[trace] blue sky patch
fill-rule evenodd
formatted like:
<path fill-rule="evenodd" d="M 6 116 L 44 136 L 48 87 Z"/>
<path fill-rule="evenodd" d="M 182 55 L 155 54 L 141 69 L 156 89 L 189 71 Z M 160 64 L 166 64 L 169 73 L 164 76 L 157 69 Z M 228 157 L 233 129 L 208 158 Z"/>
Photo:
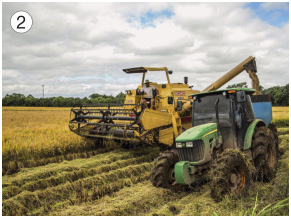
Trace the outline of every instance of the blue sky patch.
<path fill-rule="evenodd" d="M 280 27 L 285 24 L 290 22 L 289 21 L 289 2 L 276 2 L 272 3 L 274 7 L 263 7 L 267 5 L 263 5 L 266 4 L 270 4 L 270 2 L 266 3 L 258 2 L 250 2 L 252 3 L 248 3 L 244 6 L 247 8 L 251 8 L 255 13 L 256 17 L 270 24 L 271 25 Z"/>
<path fill-rule="evenodd" d="M 168 10 L 164 10 L 159 12 L 155 12 L 149 11 L 145 13 L 145 14 L 140 17 L 140 22 L 143 27 L 147 27 L 152 26 L 150 27 L 155 27 L 154 23 L 155 19 L 163 17 L 168 19 L 172 17 L 175 14 L 172 11 Z"/>

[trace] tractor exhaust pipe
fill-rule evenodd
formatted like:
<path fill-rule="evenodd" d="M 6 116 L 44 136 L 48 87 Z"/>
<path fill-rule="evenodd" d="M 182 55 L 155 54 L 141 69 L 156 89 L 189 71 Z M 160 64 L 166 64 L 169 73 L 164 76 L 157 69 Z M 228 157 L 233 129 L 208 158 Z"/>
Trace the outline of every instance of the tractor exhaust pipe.
<path fill-rule="evenodd" d="M 218 97 L 215 103 L 215 107 L 216 121 L 217 128 L 218 140 L 218 146 L 222 144 L 222 137 L 220 129 L 219 116 L 218 106 L 219 102 L 219 98 Z"/>

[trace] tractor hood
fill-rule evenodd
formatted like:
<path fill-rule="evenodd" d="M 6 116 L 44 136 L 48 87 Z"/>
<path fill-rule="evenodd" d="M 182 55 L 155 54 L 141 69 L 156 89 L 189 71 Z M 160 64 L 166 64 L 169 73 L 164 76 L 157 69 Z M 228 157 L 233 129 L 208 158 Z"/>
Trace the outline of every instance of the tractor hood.
<path fill-rule="evenodd" d="M 204 124 L 197 126 L 193 127 L 187 130 L 181 134 L 176 138 L 176 142 L 181 142 L 197 140 L 201 139 L 205 136 L 206 136 L 211 133 L 215 131 L 217 131 L 217 127 L 216 123 L 206 123 L 208 124 Z"/>

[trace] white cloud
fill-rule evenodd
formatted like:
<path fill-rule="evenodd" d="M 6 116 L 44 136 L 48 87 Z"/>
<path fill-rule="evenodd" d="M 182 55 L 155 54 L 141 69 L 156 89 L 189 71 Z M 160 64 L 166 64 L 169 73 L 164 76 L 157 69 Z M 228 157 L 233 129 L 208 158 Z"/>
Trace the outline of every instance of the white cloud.
<path fill-rule="evenodd" d="M 289 23 L 279 28 L 271 25 L 255 17 L 255 13 L 249 8 L 245 8 L 243 3 L 3 3 L 3 67 L 2 71 L 3 89 L 3 94 L 17 92 L 27 95 L 32 93 L 36 98 L 42 95 L 40 84 L 46 84 L 46 91 L 48 96 L 88 96 L 94 92 L 102 94 L 116 94 L 129 88 L 134 89 L 140 84 L 141 76 L 125 74 L 121 69 L 142 66 L 165 66 L 175 71 L 171 77 L 171 82 L 183 82 L 183 77 L 188 75 L 190 84 L 194 85 L 195 89 L 203 89 L 227 71 L 252 54 L 256 57 L 259 77 L 262 85 L 266 88 L 276 85 L 285 85 L 289 77 Z M 32 29 L 26 34 L 16 34 L 9 25 L 11 14 L 21 9 L 27 11 L 31 14 L 34 22 Z M 150 22 L 154 25 L 146 25 L 139 20 L 149 12 L 158 14 L 166 10 L 171 11 L 172 16 L 156 16 Z M 231 83 L 246 81 L 250 84 L 250 80 L 245 72 L 235 78 Z M 151 73 L 151 81 L 165 82 L 164 74 Z M 270 5 L 262 4 L 266 10 Z M 275 4 L 271 7 L 283 7 Z"/>

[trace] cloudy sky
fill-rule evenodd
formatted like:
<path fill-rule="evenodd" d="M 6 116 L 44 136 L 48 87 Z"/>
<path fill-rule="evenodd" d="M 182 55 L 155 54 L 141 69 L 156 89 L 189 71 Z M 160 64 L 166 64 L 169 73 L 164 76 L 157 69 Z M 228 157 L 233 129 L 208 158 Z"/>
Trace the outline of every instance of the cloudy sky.
<path fill-rule="evenodd" d="M 289 82 L 289 3 L 272 3 L 265 3 L 2 3 L 2 96 L 14 93 L 31 94 L 36 97 L 42 97 L 42 85 L 45 85 L 45 97 L 59 96 L 72 97 L 84 97 L 94 93 L 115 95 L 127 89 L 136 89 L 141 82 L 141 74 L 128 75 L 121 69 L 141 66 L 154 67 L 167 67 L 173 71 L 170 82 L 183 82 L 183 77 L 188 75 L 190 84 L 194 85 L 194 89 L 202 90 L 229 70 L 251 55 L 256 57 L 259 78 L 263 87 L 282 86 Z M 27 11 L 33 19 L 33 27 L 26 33 L 20 34 L 15 32 L 10 25 L 10 18 L 16 11 Z M 165 77 L 163 73 L 148 73 L 149 81 L 160 82 L 165 82 Z M 243 82 L 251 83 L 248 74 L 244 72 L 227 84 Z"/>

